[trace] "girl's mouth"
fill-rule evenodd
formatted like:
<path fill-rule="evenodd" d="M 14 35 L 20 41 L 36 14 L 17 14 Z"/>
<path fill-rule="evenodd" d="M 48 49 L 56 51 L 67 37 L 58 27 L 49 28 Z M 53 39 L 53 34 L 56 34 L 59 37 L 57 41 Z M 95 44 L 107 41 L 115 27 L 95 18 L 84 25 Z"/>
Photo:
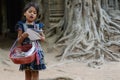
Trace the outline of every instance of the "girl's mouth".
<path fill-rule="evenodd" d="M 33 16 L 30 16 L 30 18 L 33 18 Z"/>

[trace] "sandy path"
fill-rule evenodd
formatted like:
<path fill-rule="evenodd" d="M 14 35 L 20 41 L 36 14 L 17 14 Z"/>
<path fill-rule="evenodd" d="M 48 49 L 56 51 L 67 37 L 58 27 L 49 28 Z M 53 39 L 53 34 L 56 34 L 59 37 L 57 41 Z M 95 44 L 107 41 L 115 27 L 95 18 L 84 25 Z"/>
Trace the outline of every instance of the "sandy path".
<path fill-rule="evenodd" d="M 48 68 L 46 70 L 42 71 L 40 71 L 40 80 L 53 80 L 54 78 L 61 77 L 68 77 L 73 79 L 74 80 L 120 80 L 120 62 L 115 62 L 107 63 L 103 65 L 99 68 L 92 68 L 88 67 L 85 63 L 73 61 L 65 61 L 64 63 L 60 62 L 57 61 L 54 57 L 55 54 L 51 53 L 50 54 L 46 54 L 45 57 L 45 58 L 47 65 Z M 0 76 L 0 80 L 24 80 L 24 72 L 22 72 L 18 70 L 19 66 L 20 65 L 13 64 L 9 58 L 8 56 L 8 52 L 9 54 L 8 50 L 6 50 L 0 49 Z M 60 79 L 58 80 L 62 80 L 64 79 Z"/>

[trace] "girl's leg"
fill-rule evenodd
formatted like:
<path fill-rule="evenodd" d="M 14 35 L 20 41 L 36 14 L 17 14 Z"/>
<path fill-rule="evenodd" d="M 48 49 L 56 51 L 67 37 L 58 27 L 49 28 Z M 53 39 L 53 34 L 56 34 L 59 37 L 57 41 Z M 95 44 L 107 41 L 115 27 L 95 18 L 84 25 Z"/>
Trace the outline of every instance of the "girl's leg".
<path fill-rule="evenodd" d="M 25 70 L 25 80 L 32 80 L 31 77 L 31 70 Z"/>
<path fill-rule="evenodd" d="M 39 80 L 39 71 L 32 71 L 32 80 Z"/>

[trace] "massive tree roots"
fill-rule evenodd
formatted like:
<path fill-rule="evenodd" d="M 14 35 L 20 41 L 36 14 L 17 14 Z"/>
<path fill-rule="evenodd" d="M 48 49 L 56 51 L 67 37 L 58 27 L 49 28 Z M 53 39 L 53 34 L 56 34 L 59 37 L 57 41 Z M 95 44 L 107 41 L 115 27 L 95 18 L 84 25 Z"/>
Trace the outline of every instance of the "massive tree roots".
<path fill-rule="evenodd" d="M 109 48 L 114 45 L 115 46 L 120 47 L 120 25 L 119 25 L 112 21 L 110 16 L 106 13 L 106 11 L 101 8 L 99 0 L 66 0 L 66 9 L 64 19 L 64 23 L 60 24 L 62 25 L 65 24 L 62 27 L 57 25 L 56 29 L 61 29 L 61 32 L 60 37 L 57 41 L 57 46 L 64 46 L 64 50 L 61 57 L 61 60 L 64 60 L 64 58 L 72 56 L 76 57 L 80 57 L 83 60 L 87 60 L 91 63 L 103 63 L 106 61 L 119 61 L 120 57 L 120 52 L 118 51 L 114 51 L 114 49 Z M 67 17 L 66 15 L 67 13 Z M 118 21 L 120 21 L 119 19 Z M 62 20 L 61 22 L 63 22 Z M 54 28 L 55 30 L 55 27 Z"/>

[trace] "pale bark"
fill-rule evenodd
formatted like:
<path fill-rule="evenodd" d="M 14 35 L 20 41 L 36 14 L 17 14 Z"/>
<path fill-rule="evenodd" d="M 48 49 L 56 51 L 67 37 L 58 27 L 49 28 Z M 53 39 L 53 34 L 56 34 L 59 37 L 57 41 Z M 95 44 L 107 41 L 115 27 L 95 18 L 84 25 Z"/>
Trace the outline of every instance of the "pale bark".
<path fill-rule="evenodd" d="M 55 25 L 54 28 L 57 28 L 61 30 L 60 38 L 58 39 L 57 44 L 59 46 L 65 46 L 64 51 L 62 54 L 61 60 L 64 60 L 64 58 L 77 55 L 77 57 L 84 58 L 82 59 L 90 61 L 90 63 L 96 62 L 102 64 L 100 63 L 104 63 L 105 60 L 110 60 L 119 61 L 120 57 L 120 52 L 116 53 L 108 48 L 110 47 L 108 46 L 117 45 L 115 46 L 120 46 L 120 25 L 112 21 L 111 17 L 108 15 L 106 11 L 104 11 L 108 9 L 107 7 L 110 5 L 105 6 L 106 5 L 108 0 L 65 0 L 65 15 L 63 19 L 63 20 L 60 21 L 64 23 L 57 25 Z M 105 10 L 103 9 L 101 7 L 100 2 L 104 3 L 105 8 Z M 103 1 L 105 2 L 102 2 Z"/>

